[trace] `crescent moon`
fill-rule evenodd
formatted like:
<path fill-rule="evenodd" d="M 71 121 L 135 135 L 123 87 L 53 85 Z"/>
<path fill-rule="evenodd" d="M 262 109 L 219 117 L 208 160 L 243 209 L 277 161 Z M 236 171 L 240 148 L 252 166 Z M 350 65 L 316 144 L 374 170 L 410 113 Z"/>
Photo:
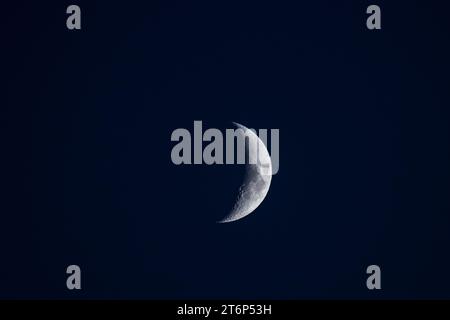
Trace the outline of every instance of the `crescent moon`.
<path fill-rule="evenodd" d="M 268 151 L 263 141 L 253 131 L 238 123 L 232 123 L 239 129 L 235 131 L 240 137 L 248 138 L 248 143 L 245 143 L 245 151 L 248 156 L 248 162 L 246 165 L 246 171 L 243 183 L 240 187 L 236 201 L 230 213 L 218 223 L 229 223 L 243 218 L 253 212 L 262 202 L 265 198 L 269 190 L 272 177 L 272 162 Z"/>

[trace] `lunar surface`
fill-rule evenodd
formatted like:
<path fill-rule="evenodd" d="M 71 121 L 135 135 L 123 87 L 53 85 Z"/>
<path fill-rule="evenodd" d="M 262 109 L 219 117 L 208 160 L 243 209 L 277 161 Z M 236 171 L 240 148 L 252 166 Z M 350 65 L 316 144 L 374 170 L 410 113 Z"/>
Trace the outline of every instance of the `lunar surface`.
<path fill-rule="evenodd" d="M 272 176 L 272 165 L 270 156 L 264 142 L 251 130 L 240 124 L 234 123 L 240 130 L 235 131 L 240 135 L 245 135 L 249 141 L 245 144 L 245 149 L 248 159 L 246 163 L 246 171 L 243 183 L 239 189 L 236 201 L 230 213 L 218 223 L 226 223 L 239 220 L 253 212 L 262 202 L 266 196 L 270 187 Z"/>

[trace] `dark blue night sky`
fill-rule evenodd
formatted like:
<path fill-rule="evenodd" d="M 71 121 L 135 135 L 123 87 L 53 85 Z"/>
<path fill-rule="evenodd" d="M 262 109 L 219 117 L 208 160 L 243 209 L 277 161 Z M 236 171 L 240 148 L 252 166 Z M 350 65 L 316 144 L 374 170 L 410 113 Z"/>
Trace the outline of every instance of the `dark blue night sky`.
<path fill-rule="evenodd" d="M 2 96 L 0 126 L 2 165 L 0 171 L 0 298 L 153 299 L 218 298 L 333 299 L 450 298 L 450 85 L 449 4 L 442 1 L 375 1 L 382 8 L 382 30 L 368 31 L 366 25 L 368 1 L 299 1 L 284 4 L 276 2 L 166 1 L 75 1 L 82 8 L 82 31 L 69 31 L 66 27 L 66 7 L 73 2 L 12 1 L 2 4 Z M 250 216 L 234 224 L 215 224 L 231 208 L 244 170 L 237 166 L 174 166 L 170 159 L 172 131 L 177 128 L 193 129 L 193 120 L 202 120 L 205 128 L 229 128 L 233 120 L 253 128 L 280 128 L 280 169 L 263 204 Z M 66 290 L 66 266 L 73 264 L 81 266 L 83 289 L 76 292 Z M 382 291 L 368 291 L 365 285 L 367 265 L 378 264 L 382 271 Z"/>

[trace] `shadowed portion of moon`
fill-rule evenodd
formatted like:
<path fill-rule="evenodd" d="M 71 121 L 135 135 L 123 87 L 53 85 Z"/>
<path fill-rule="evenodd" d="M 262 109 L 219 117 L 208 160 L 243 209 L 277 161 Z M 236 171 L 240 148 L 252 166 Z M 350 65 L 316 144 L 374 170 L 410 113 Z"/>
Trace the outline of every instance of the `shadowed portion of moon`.
<path fill-rule="evenodd" d="M 234 123 L 239 130 L 235 130 L 241 138 L 247 138 L 248 143 L 245 144 L 245 151 L 248 156 L 244 180 L 239 189 L 236 201 L 230 213 L 218 223 L 226 223 L 236 221 L 243 218 L 253 212 L 262 202 L 266 196 L 270 187 L 272 176 L 272 165 L 270 156 L 264 143 L 253 131 L 240 124 Z"/>

